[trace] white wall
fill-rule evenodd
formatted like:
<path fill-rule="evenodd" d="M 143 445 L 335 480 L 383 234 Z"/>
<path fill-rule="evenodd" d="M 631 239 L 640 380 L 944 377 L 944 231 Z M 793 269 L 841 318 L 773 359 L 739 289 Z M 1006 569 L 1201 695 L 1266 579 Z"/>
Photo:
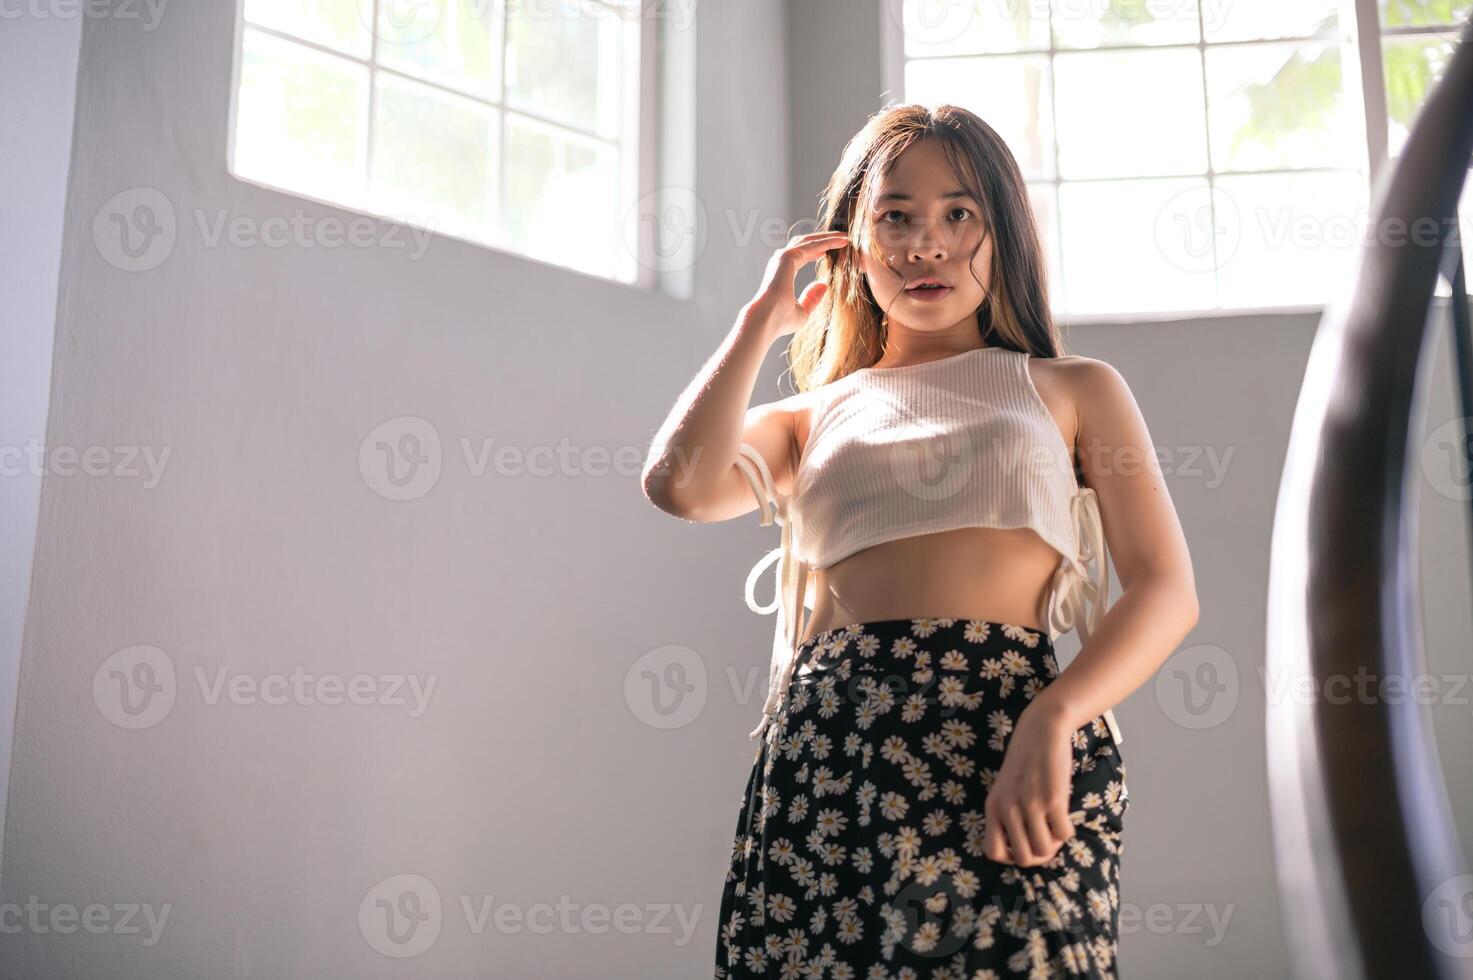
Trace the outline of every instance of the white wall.
<path fill-rule="evenodd" d="M 7 795 L 26 606 L 30 594 L 45 457 L 40 453 L 45 445 L 67 179 L 69 170 L 81 21 L 77 16 L 54 16 L 9 18 L 0 22 L 0 196 L 0 388 L 0 822 Z"/>
<path fill-rule="evenodd" d="M 760 281 L 771 246 L 735 237 L 749 211 L 787 226 L 786 69 L 779 1 L 698 5 L 698 189 L 713 224 L 687 303 L 437 237 L 417 261 L 400 250 L 207 246 L 193 211 L 247 218 L 348 215 L 231 180 L 224 164 L 234 15 L 230 2 L 170 4 L 153 30 L 115 19 L 85 21 L 49 431 L 51 444 L 142 447 L 168 457 L 158 484 L 120 476 L 45 481 L 0 899 L 53 904 L 136 903 L 170 913 L 156 945 L 137 935 L 24 931 L 0 944 L 0 975 L 34 977 L 692 977 L 715 962 L 716 912 L 763 692 L 734 697 L 722 671 L 763 681 L 772 626 L 740 601 L 746 569 L 771 542 L 770 528 L 684 525 L 651 507 L 640 492 L 639 468 L 660 420 Z M 207 703 L 194 671 L 262 677 L 299 668 L 320 675 L 419 674 L 439 679 L 421 718 L 395 706 Z M 359 472 L 360 445 L 378 424 L 403 415 L 428 419 L 445 445 L 440 481 L 420 499 L 398 502 L 376 495 Z M 425 875 L 446 904 L 438 941 L 413 961 L 378 954 L 359 929 L 359 902 L 387 876 Z M 113 653 L 138 645 L 159 647 L 178 675 L 174 705 L 157 725 L 130 731 L 108 720 L 93 697 L 94 675 Z M 158 268 L 130 273 L 111 264 L 93 239 L 94 216 L 120 191 L 156 189 L 176 212 L 176 243 Z M 712 674 L 708 708 L 687 728 L 657 731 L 625 676 L 645 653 L 670 643 L 691 646 Z M 469 474 L 457 441 L 586 450 L 552 476 Z M 487 897 L 525 909 L 567 896 L 574 928 L 474 935 L 459 902 Z M 634 905 L 640 930 L 578 925 L 583 912 Z M 596 450 L 623 451 L 623 473 L 601 476 Z M 776 393 L 777 356 L 763 389 Z"/>

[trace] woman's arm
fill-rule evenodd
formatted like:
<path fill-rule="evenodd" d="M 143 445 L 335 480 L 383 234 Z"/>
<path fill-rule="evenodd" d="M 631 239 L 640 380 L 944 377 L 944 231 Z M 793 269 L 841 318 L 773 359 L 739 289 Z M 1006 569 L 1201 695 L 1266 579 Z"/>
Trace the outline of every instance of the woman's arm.
<path fill-rule="evenodd" d="M 747 441 L 763 454 L 779 492 L 786 492 L 791 480 L 787 463 L 792 432 L 791 414 L 784 400 L 748 408 L 758 374 L 773 339 L 768 328 L 754 320 L 749 307 L 744 307 L 727 339 L 682 393 L 655 438 L 641 479 L 645 496 L 660 510 L 691 521 L 720 521 L 740 516 L 758 508 L 752 489 L 735 462 L 740 444 Z"/>
<path fill-rule="evenodd" d="M 1197 621 L 1198 605 L 1189 553 L 1143 418 L 1126 382 L 1112 366 L 1092 358 L 1059 358 L 1078 422 L 1076 438 L 1087 483 L 1099 497 L 1102 527 L 1122 585 L 1122 597 L 1108 609 L 1075 658 L 1023 710 L 1010 737 L 1003 762 L 985 803 L 987 822 L 982 851 L 992 860 L 1032 867 L 1049 862 L 1074 831 L 1068 809 L 1072 786 L 1072 733 L 1104 713 L 1153 676 Z"/>
<path fill-rule="evenodd" d="M 764 456 L 779 493 L 789 492 L 792 478 L 790 459 L 794 436 L 792 403 L 790 399 L 748 408 L 760 368 L 773 341 L 797 329 L 822 299 L 828 287 L 822 281 L 810 283 L 799 300 L 794 298 L 796 271 L 830 249 L 848 245 L 844 232 L 818 232 L 798 236 L 772 255 L 760 293 L 742 309 L 727 339 L 683 392 L 655 437 L 641 480 L 646 497 L 661 510 L 692 521 L 721 521 L 757 510 L 757 499 L 736 461 L 741 442 L 749 443 Z"/>
<path fill-rule="evenodd" d="M 1064 671 L 1031 703 L 1028 710 L 1051 715 L 1063 731 L 1073 731 L 1105 712 L 1150 679 L 1195 625 L 1200 613 L 1189 551 L 1144 420 L 1125 380 L 1111 365 L 1088 357 L 1068 367 L 1079 421 L 1078 443 L 1087 484 L 1097 492 L 1107 545 L 1122 586 L 1122 596 L 1106 611 L 1099 625 Z"/>

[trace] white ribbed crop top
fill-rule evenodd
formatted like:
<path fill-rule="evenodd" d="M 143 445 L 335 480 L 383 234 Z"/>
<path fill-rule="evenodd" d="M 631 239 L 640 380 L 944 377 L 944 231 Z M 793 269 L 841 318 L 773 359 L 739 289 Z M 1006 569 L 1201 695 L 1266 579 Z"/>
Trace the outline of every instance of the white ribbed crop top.
<path fill-rule="evenodd" d="M 757 613 L 778 611 L 763 718 L 750 737 L 761 737 L 782 702 L 806 626 L 804 610 L 813 606 L 808 574 L 881 542 L 964 527 L 1031 528 L 1062 556 L 1038 614 L 1052 638 L 1076 627 L 1083 642 L 1096 627 L 1108 601 L 1108 561 L 1095 491 L 1077 483 L 1070 450 L 1032 380 L 1025 352 L 988 346 L 916 365 L 861 369 L 818 389 L 809 433 L 789 497 L 777 495 L 767 463 L 755 448 L 743 442 L 736 460 L 758 499 L 762 523 L 782 525 L 781 543 L 753 566 L 746 583 L 746 603 Z M 775 600 L 764 608 L 753 598 L 756 580 L 773 561 L 779 562 Z M 1111 710 L 1104 717 L 1118 745 L 1123 739 Z"/>

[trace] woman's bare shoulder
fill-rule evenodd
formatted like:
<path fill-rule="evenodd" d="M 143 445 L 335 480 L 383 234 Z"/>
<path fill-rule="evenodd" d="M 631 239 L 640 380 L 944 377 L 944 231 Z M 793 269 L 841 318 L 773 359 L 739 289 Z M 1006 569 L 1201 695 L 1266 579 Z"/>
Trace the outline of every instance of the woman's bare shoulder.
<path fill-rule="evenodd" d="M 1109 362 L 1096 358 L 1079 355 L 1068 355 L 1053 359 L 1053 367 L 1076 401 L 1083 403 L 1101 400 L 1117 400 L 1129 391 L 1128 383 L 1117 369 Z"/>
<path fill-rule="evenodd" d="M 1097 396 L 1104 389 L 1124 384 L 1124 380 L 1116 369 L 1106 361 L 1087 356 L 1070 354 L 1056 357 L 1032 357 L 1029 362 L 1036 384 L 1042 389 L 1045 384 L 1054 389 L 1053 393 L 1072 402 L 1089 399 L 1092 393 Z"/>
<path fill-rule="evenodd" d="M 1041 398 L 1054 415 L 1067 442 L 1074 445 L 1080 436 L 1083 418 L 1115 413 L 1122 399 L 1122 392 L 1128 400 L 1128 389 L 1118 371 L 1106 361 L 1081 355 L 1064 355 L 1056 357 L 1030 357 L 1028 363 L 1033 382 Z"/>

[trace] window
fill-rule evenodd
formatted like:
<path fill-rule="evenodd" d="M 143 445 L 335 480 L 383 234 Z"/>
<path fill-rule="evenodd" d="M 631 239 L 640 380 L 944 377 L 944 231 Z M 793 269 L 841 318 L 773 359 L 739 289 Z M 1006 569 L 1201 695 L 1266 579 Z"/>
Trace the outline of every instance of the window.
<path fill-rule="evenodd" d="M 1392 161 L 1400 155 L 1418 112 L 1435 84 L 1441 80 L 1460 34 L 1460 24 L 1473 15 L 1473 0 L 1377 0 L 1386 119 L 1386 154 Z M 1473 167 L 1469 169 L 1459 206 L 1459 227 L 1463 240 L 1465 277 L 1473 281 L 1473 240 L 1473 174 Z M 1437 296 L 1451 296 L 1451 288 L 1439 280 Z"/>
<path fill-rule="evenodd" d="M 642 165 L 652 120 L 641 116 L 653 73 L 641 70 L 641 54 L 653 49 L 651 22 L 631 0 L 434 0 L 242 0 L 230 160 L 232 174 L 246 180 L 620 281 L 637 281 L 643 264 L 625 224 L 652 177 Z"/>
<path fill-rule="evenodd" d="M 1457 39 L 1458 23 L 1473 11 L 1473 0 L 1380 0 L 1387 98 L 1384 113 L 1361 93 L 1366 70 L 1355 39 L 1354 0 L 1235 0 L 1231 3 L 1104 0 L 896 0 L 892 27 L 902 33 L 904 97 L 911 102 L 960 104 L 978 113 L 1007 141 L 1024 172 L 1049 254 L 1054 309 L 1075 316 L 1280 308 L 1325 304 L 1345 280 L 1367 227 L 1373 166 L 1380 141 L 1367 135 L 1379 127 L 1395 151 Z"/>

